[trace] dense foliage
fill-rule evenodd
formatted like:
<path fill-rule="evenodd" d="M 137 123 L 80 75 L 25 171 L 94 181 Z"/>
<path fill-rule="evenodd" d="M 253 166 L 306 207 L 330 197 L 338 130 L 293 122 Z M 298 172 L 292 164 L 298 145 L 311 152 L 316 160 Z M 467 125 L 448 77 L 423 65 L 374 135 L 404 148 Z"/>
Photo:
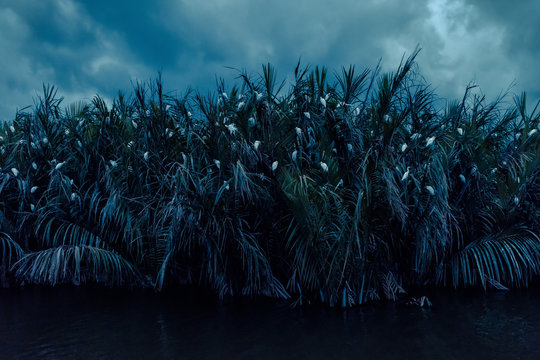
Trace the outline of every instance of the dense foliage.
<path fill-rule="evenodd" d="M 516 98 L 513 106 L 501 98 L 490 104 L 470 86 L 461 100 L 444 104 L 418 74 L 414 61 L 417 51 L 393 73 L 381 74 L 378 68 L 357 73 L 354 67 L 344 68 L 329 81 L 326 68 L 295 68 L 293 84 L 287 92 L 269 64 L 257 78 L 240 73 L 240 84 L 228 90 L 220 81 L 216 94 L 173 97 L 163 92 L 161 80 L 135 86 L 132 97 L 120 94 L 109 106 L 101 97 L 63 107 L 53 87 L 44 87 L 44 93 L 32 109 L 19 111 L 14 122 L 4 123 L 0 132 L 0 277 L 3 285 L 28 283 L 49 284 L 95 282 L 109 285 L 151 286 L 158 290 L 177 283 L 190 283 L 213 289 L 218 295 L 239 294 L 289 298 L 298 303 L 314 301 L 347 306 L 382 297 L 393 300 L 409 286 L 423 285 L 496 287 L 525 286 L 540 270 L 540 197 L 539 114 L 527 113 L 525 95 Z"/>

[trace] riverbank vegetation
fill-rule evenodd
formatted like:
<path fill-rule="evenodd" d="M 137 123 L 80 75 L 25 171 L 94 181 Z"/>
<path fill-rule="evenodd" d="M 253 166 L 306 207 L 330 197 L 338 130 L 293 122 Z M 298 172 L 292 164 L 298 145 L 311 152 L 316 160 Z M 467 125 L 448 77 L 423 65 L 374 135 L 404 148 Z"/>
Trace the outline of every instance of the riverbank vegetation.
<path fill-rule="evenodd" d="M 166 94 L 160 80 L 136 85 L 131 96 L 119 94 L 111 105 L 100 97 L 64 106 L 53 87 L 46 87 L 33 107 L 18 112 L 14 121 L 0 125 L 0 278 L 3 285 L 82 283 L 89 282 L 115 286 L 154 287 L 157 291 L 182 282 L 212 289 L 219 295 L 260 295 L 290 299 L 293 303 L 319 302 L 346 307 L 379 298 L 395 299 L 412 286 L 507 288 L 526 286 L 540 271 L 540 140 L 538 111 L 527 112 L 525 94 L 508 101 L 508 96 L 489 102 L 471 86 L 460 100 L 442 102 L 419 74 L 412 53 L 395 72 L 382 74 L 379 68 L 358 72 L 353 66 L 331 74 L 324 68 L 296 67 L 291 88 L 281 83 L 273 67 L 265 64 L 260 75 L 241 74 L 238 84 L 231 88 L 219 81 L 217 92 L 207 95 L 191 92 L 179 97 Z"/>

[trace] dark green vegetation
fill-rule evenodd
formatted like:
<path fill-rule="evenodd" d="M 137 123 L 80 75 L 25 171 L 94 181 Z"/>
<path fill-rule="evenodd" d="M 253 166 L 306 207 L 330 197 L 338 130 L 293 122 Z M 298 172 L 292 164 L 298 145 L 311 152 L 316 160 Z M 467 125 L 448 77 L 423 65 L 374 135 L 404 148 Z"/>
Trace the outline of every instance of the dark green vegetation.
<path fill-rule="evenodd" d="M 181 98 L 164 94 L 160 80 L 135 87 L 133 97 L 119 96 L 110 107 L 97 95 L 91 103 L 78 103 L 62 108 L 53 88 L 47 88 L 32 110 L 19 111 L 14 122 L 3 124 L 1 131 L 0 184 L 0 276 L 4 284 L 17 283 L 49 284 L 94 282 L 110 285 L 154 286 L 157 290 L 178 283 L 190 283 L 213 289 L 218 294 L 263 295 L 347 306 L 382 297 L 392 299 L 409 287 L 419 285 L 505 287 L 525 286 L 540 270 L 540 159 L 539 114 L 526 112 L 524 94 L 511 106 L 502 98 L 490 103 L 469 88 L 461 100 L 442 105 L 417 73 L 414 61 L 417 51 L 393 73 L 379 75 L 379 69 L 357 73 L 352 67 L 335 74 L 333 82 L 328 81 L 327 70 L 296 67 L 290 91 L 286 94 L 269 64 L 258 78 L 240 74 L 241 84 L 227 91 L 221 81 L 216 95 L 187 94 Z"/>

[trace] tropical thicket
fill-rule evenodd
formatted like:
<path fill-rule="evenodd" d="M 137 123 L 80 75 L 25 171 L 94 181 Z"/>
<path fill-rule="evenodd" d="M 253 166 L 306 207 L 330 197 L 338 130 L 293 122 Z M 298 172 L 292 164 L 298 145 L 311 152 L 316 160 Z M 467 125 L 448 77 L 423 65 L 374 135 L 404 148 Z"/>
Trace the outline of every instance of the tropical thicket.
<path fill-rule="evenodd" d="M 281 82 L 273 66 L 264 65 L 260 74 L 239 73 L 239 79 L 232 88 L 218 80 L 217 90 L 206 95 L 190 90 L 180 97 L 164 91 L 161 79 L 135 85 L 130 95 L 120 93 L 111 103 L 99 96 L 64 106 L 54 87 L 46 85 L 33 106 L 18 111 L 14 120 L 0 125 L 0 279 L 1 285 L 95 283 L 111 286 L 153 287 L 157 291 L 180 284 L 191 284 L 214 291 L 217 295 L 259 295 L 289 299 L 296 304 L 311 302 L 348 306 L 380 298 L 395 299 L 413 286 L 431 286 L 496 288 L 525 287 L 540 271 L 540 115 L 526 110 L 527 97 L 506 95 L 489 102 L 475 86 L 466 87 L 463 98 L 451 102 L 438 98 L 419 72 L 415 60 L 417 50 L 393 72 L 383 74 L 379 66 L 358 72 L 353 65 L 330 74 L 325 67 L 295 66 L 292 83 Z"/>

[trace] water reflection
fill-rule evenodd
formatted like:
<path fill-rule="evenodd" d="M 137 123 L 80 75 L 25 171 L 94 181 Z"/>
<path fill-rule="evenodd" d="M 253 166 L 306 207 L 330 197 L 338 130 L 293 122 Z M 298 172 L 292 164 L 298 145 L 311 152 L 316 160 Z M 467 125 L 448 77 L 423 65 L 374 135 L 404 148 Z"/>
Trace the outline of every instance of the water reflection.
<path fill-rule="evenodd" d="M 163 359 L 179 358 L 188 359 L 278 359 L 287 358 L 332 359 L 355 358 L 392 359 L 504 359 L 513 358 L 540 359 L 540 311 L 538 305 L 538 292 L 528 291 L 505 293 L 491 292 L 487 294 L 439 292 L 430 296 L 436 306 L 430 309 L 422 309 L 395 304 L 369 305 L 345 311 L 319 308 L 290 309 L 287 305 L 270 302 L 221 304 L 211 301 L 201 302 L 199 298 L 175 294 L 161 295 L 113 290 L 69 288 L 59 289 L 0 289 L 0 359 L 47 359 L 70 358 L 97 359 L 136 359 L 140 358 Z"/>

